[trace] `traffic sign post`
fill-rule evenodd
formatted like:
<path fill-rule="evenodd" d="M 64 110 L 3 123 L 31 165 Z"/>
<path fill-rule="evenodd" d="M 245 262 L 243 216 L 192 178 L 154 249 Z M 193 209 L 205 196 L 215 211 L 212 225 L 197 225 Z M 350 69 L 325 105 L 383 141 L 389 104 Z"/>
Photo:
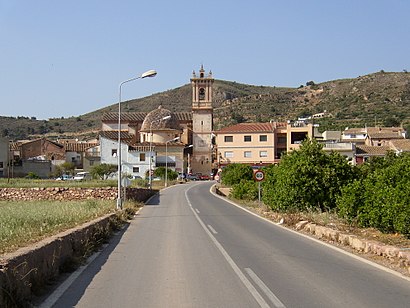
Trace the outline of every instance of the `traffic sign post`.
<path fill-rule="evenodd" d="M 264 171 L 263 171 L 259 169 L 254 174 L 254 178 L 258 183 L 258 200 L 259 206 L 260 208 L 261 198 L 261 182 L 264 180 L 265 176 Z"/>

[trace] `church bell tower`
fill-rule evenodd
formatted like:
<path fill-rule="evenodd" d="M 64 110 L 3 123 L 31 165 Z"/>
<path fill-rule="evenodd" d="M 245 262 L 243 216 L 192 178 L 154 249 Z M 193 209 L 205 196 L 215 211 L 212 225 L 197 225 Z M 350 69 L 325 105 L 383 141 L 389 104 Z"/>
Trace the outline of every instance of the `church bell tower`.
<path fill-rule="evenodd" d="M 193 141 L 193 152 L 190 164 L 192 172 L 195 173 L 210 174 L 212 167 L 212 140 L 213 118 L 212 95 L 212 87 L 214 81 L 211 70 L 205 77 L 205 71 L 202 64 L 197 77 L 195 70 L 191 79 L 192 91 L 192 111 L 193 115 L 192 119 Z"/>

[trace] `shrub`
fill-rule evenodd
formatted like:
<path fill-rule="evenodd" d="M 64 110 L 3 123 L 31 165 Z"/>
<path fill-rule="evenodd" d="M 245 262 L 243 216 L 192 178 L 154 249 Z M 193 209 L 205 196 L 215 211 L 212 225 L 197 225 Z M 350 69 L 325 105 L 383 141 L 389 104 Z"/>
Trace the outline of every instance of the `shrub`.
<path fill-rule="evenodd" d="M 245 200 L 250 200 L 250 201 L 258 199 L 258 183 L 252 180 L 246 180 L 242 179 L 239 183 L 232 186 L 231 195 L 233 198 Z"/>
<path fill-rule="evenodd" d="M 314 140 L 305 140 L 302 144 L 301 148 L 286 155 L 282 159 L 281 163 L 276 167 L 266 169 L 266 180 L 264 184 L 264 189 L 265 193 L 263 199 L 264 203 L 276 210 L 306 210 L 313 209 L 328 210 L 336 207 L 335 199 L 340 193 L 340 188 L 352 181 L 356 176 L 354 170 L 342 156 L 336 153 L 327 154 L 322 150 L 322 146 Z"/>
<path fill-rule="evenodd" d="M 230 186 L 240 183 L 242 179 L 245 180 L 251 180 L 253 177 L 253 171 L 251 167 L 247 165 L 239 164 L 231 164 L 229 165 L 223 169 L 221 177 L 222 183 L 222 184 Z"/>
<path fill-rule="evenodd" d="M 341 195 L 337 200 L 338 215 L 351 221 L 357 221 L 359 226 L 376 228 L 383 232 L 398 232 L 410 238 L 410 155 L 401 155 L 395 158 L 387 157 L 386 162 L 377 161 L 379 168 L 371 171 L 361 181 L 356 181 L 342 189 Z"/>

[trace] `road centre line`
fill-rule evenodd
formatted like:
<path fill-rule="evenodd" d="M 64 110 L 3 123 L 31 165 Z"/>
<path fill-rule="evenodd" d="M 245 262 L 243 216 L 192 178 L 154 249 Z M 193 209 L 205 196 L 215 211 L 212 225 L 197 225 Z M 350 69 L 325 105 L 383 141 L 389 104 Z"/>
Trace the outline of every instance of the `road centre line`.
<path fill-rule="evenodd" d="M 218 249 L 231 267 L 235 273 L 255 299 L 261 307 L 270 307 L 264 299 L 248 279 L 242 272 L 220 243 L 217 240 L 207 228 L 204 223 L 193 209 L 190 201 L 187 194 L 190 189 L 195 186 L 192 186 L 185 191 L 185 197 L 194 215 L 202 227 L 208 235 Z"/>
<path fill-rule="evenodd" d="M 264 283 L 250 268 L 245 268 L 245 270 L 251 278 L 259 287 L 265 294 L 274 305 L 277 308 L 286 308 L 285 306 L 274 294 Z"/>
<path fill-rule="evenodd" d="M 208 224 L 209 225 L 207 225 L 209 229 L 210 229 L 213 234 L 218 234 L 218 233 L 212 226 Z"/>

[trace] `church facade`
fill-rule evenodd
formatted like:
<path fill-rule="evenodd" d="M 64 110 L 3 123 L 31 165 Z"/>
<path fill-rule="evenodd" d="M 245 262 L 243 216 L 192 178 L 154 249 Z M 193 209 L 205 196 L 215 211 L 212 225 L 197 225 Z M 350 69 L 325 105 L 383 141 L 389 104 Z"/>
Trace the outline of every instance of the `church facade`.
<path fill-rule="evenodd" d="M 141 112 L 121 113 L 121 125 L 118 127 L 118 113 L 112 112 L 102 115 L 102 129 L 100 133 L 101 163 L 117 164 L 116 159 L 118 144 L 118 131 L 121 135 L 121 152 L 123 172 L 134 177 L 145 178 L 149 170 L 154 170 L 158 167 L 167 167 L 181 173 L 195 173 L 210 174 L 212 170 L 213 147 L 212 142 L 213 118 L 212 95 L 212 87 L 213 83 L 212 72 L 206 74 L 202 65 L 197 76 L 194 70 L 191 80 L 192 90 L 192 112 L 173 112 L 160 106 L 148 113 Z"/>

